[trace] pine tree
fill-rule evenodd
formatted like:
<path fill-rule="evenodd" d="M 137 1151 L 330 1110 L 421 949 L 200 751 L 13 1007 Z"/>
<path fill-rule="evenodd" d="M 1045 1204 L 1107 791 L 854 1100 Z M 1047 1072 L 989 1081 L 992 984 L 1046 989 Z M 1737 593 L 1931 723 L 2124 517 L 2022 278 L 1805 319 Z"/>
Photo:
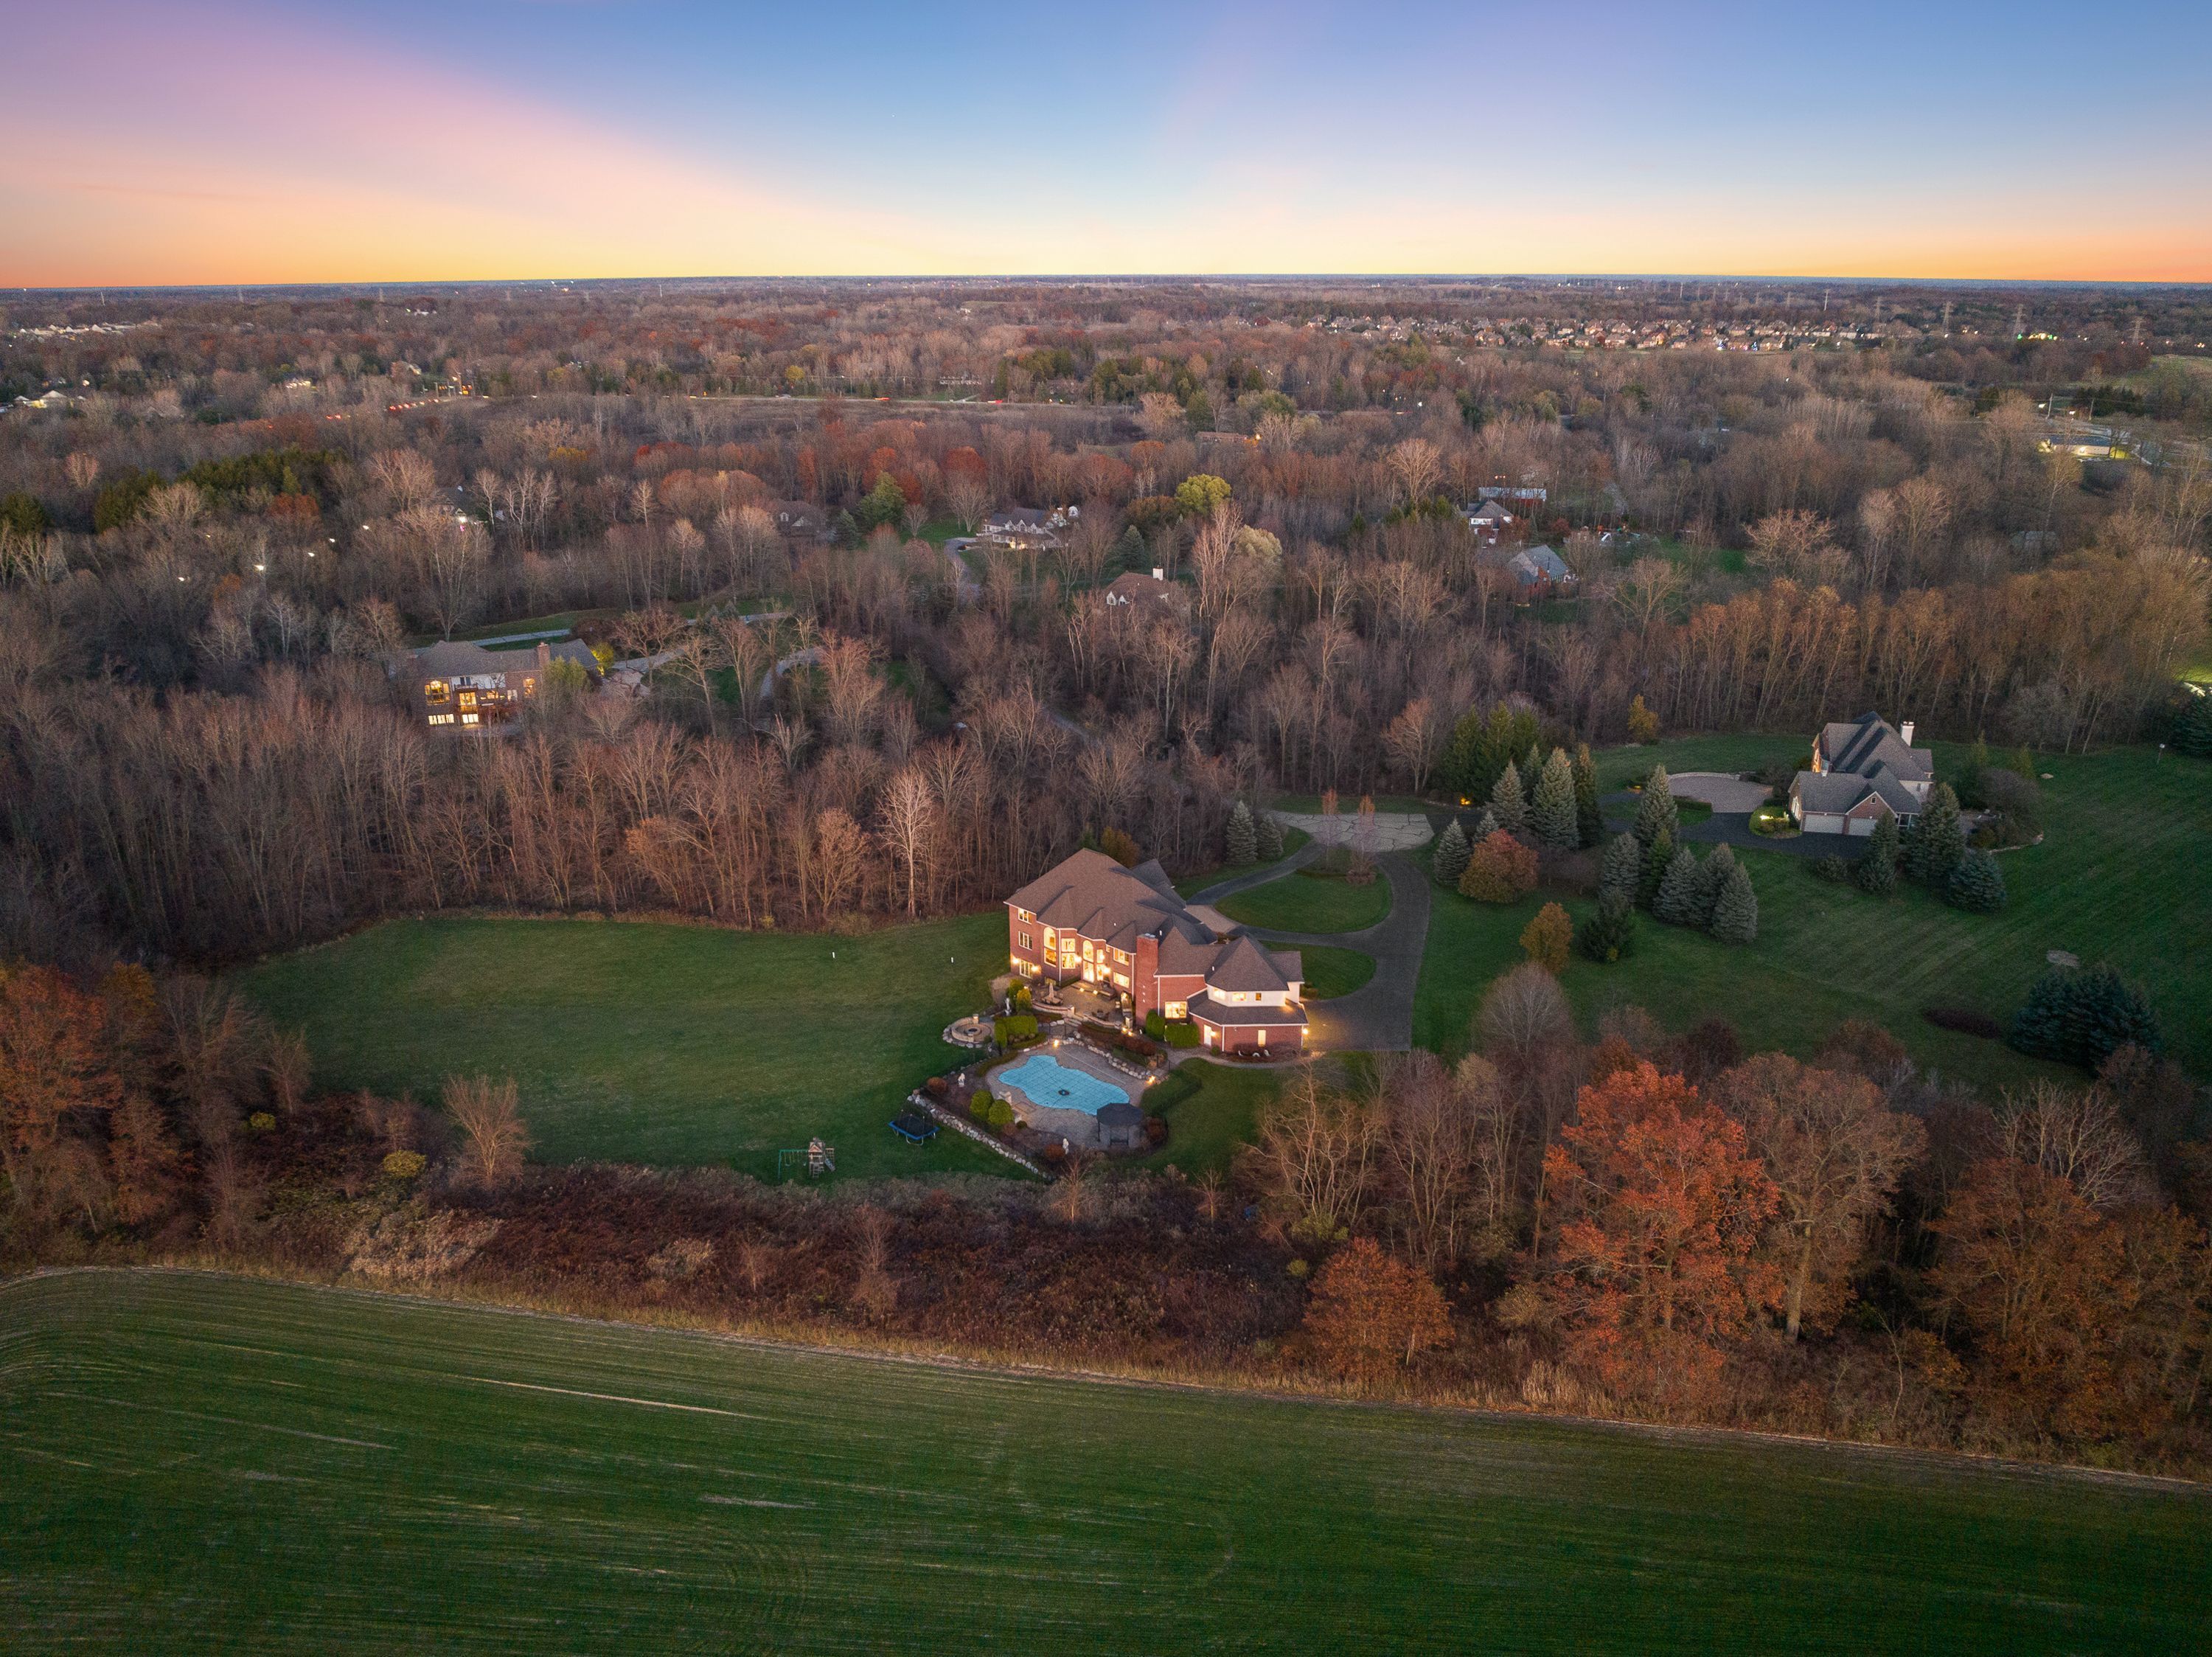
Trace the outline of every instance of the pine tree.
<path fill-rule="evenodd" d="M 1723 892 L 1738 868 L 1733 851 L 1727 844 L 1717 847 L 1700 866 L 1692 923 L 1703 929 L 1711 926 Z"/>
<path fill-rule="evenodd" d="M 1240 799 L 1234 803 L 1225 830 L 1226 855 L 1229 864 L 1235 867 L 1249 867 L 1257 862 L 1257 834 L 1252 814 L 1244 801 Z"/>
<path fill-rule="evenodd" d="M 1956 795 L 1948 784 L 1937 783 L 1931 790 L 1905 845 L 1904 870 L 1910 877 L 1941 892 L 1967 849 Z"/>
<path fill-rule="evenodd" d="M 1644 852 L 1638 885 L 1638 899 L 1641 906 L 1656 911 L 1658 892 L 1674 857 L 1676 848 L 1672 832 L 1663 832 Z"/>
<path fill-rule="evenodd" d="M 2141 991 L 2109 966 L 2082 969 L 2051 968 L 2039 978 L 2014 1016 L 2008 1039 L 2011 1046 L 2030 1055 L 2077 1063 L 2094 1071 L 2119 1046 L 2131 1043 L 2154 1055 L 2162 1049 L 2162 1039 L 2154 1014 Z"/>
<path fill-rule="evenodd" d="M 1431 860 L 1432 875 L 1438 884 L 1455 890 L 1470 854 L 1470 843 L 1455 817 L 1438 838 Z"/>
<path fill-rule="evenodd" d="M 1518 768 L 1510 760 L 1501 773 L 1490 797 L 1490 809 L 1500 828 L 1510 833 L 1520 835 L 1527 828 L 1528 809 L 1526 796 Z"/>
<path fill-rule="evenodd" d="M 1605 827 L 1595 763 L 1588 744 L 1578 744 L 1571 764 L 1576 804 L 1578 844 L 1586 849 L 1597 847 L 1604 838 Z"/>
<path fill-rule="evenodd" d="M 2186 704 L 2175 718 L 2170 740 L 2178 752 L 2198 758 L 2212 758 L 2212 694 L 2189 696 Z"/>
<path fill-rule="evenodd" d="M 1758 903 L 1756 892 L 1747 869 L 1731 859 L 1708 929 L 1711 936 L 1723 942 L 1740 946 L 1751 944 L 1756 938 L 1758 928 Z"/>
<path fill-rule="evenodd" d="M 1482 746 L 1486 722 L 1479 710 L 1470 708 L 1455 723 L 1439 769 L 1439 780 L 1447 789 L 1456 791 L 1463 801 L 1470 801 L 1484 796 L 1474 792 L 1480 768 Z"/>
<path fill-rule="evenodd" d="M 1878 897 L 1887 897 L 1894 892 L 1898 880 L 1900 838 L 1895 819 L 1890 816 L 1879 819 L 1867 845 L 1851 868 L 1851 881 L 1863 891 Z"/>
<path fill-rule="evenodd" d="M 1633 902 L 1640 885 L 1643 865 L 1643 849 L 1633 835 L 1624 832 L 1607 845 L 1601 865 L 1601 894 L 1621 893 Z"/>
<path fill-rule="evenodd" d="M 1486 803 L 1478 814 L 1474 822 L 1468 831 L 1469 847 L 1480 844 L 1492 833 L 1498 832 L 1500 825 L 1492 809 Z"/>
<path fill-rule="evenodd" d="M 1556 747 L 1542 766 L 1530 807 L 1529 826 L 1540 848 L 1558 852 L 1573 851 L 1579 844 L 1572 765 L 1564 750 Z"/>
<path fill-rule="evenodd" d="M 1545 762 L 1539 744 L 1533 736 L 1518 762 L 1524 789 L 1533 795 Z"/>
<path fill-rule="evenodd" d="M 1655 917 L 1667 924 L 1686 926 L 1698 925 L 1702 880 L 1696 858 L 1686 846 L 1677 850 L 1667 866 L 1651 906 Z"/>
<path fill-rule="evenodd" d="M 1595 912 L 1585 919 L 1576 933 L 1576 947 L 1587 959 L 1602 963 L 1614 963 L 1628 956 L 1633 951 L 1634 923 L 1632 905 L 1626 892 L 1614 889 L 1601 895 Z"/>
<path fill-rule="evenodd" d="M 1952 906 L 1971 913 L 1994 913 L 2002 909 L 2008 899 L 2003 876 L 1996 857 L 1987 850 L 1968 850 L 1953 871 L 1943 890 L 1944 900 Z"/>
<path fill-rule="evenodd" d="M 1261 813 L 1255 822 L 1255 844 L 1258 860 L 1264 862 L 1274 862 L 1284 856 L 1284 838 L 1281 825 L 1271 813 Z"/>
<path fill-rule="evenodd" d="M 1981 804 L 1981 778 L 1990 767 L 1990 757 L 1985 742 L 1978 738 L 1971 748 L 1967 760 L 1957 776 L 1954 784 L 1954 791 L 1961 801 Z"/>
<path fill-rule="evenodd" d="M 1648 853 L 1653 850 L 1662 829 L 1671 843 L 1678 835 L 1678 813 L 1663 767 L 1655 767 L 1648 778 L 1637 813 L 1633 832 Z"/>

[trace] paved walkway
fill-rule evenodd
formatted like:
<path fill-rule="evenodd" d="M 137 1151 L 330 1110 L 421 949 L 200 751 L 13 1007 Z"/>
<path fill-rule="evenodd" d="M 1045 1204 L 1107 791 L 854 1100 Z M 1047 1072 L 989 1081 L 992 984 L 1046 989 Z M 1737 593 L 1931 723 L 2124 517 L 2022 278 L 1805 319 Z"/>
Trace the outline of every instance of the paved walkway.
<path fill-rule="evenodd" d="M 1428 844 L 1437 832 L 1426 815 L 1416 813 L 1376 813 L 1375 816 L 1376 838 L 1375 850 L 1379 852 L 1413 850 Z M 1282 825 L 1304 831 L 1316 843 L 1323 844 L 1352 844 L 1360 819 L 1355 810 L 1332 815 L 1272 812 L 1268 813 Z"/>
<path fill-rule="evenodd" d="M 1313 1048 L 1319 1051 L 1407 1051 L 1412 1045 L 1413 1008 L 1430 916 L 1430 883 L 1412 858 L 1395 850 L 1377 858 L 1377 868 L 1391 885 L 1392 909 L 1383 920 L 1358 932 L 1304 934 L 1249 929 L 1253 935 L 1273 946 L 1349 947 L 1374 958 L 1376 975 L 1360 989 L 1346 996 L 1308 1002 Z M 1281 877 L 1318 854 L 1324 847 L 1316 839 L 1288 860 L 1234 876 L 1198 892 L 1191 901 L 1206 905 Z"/>

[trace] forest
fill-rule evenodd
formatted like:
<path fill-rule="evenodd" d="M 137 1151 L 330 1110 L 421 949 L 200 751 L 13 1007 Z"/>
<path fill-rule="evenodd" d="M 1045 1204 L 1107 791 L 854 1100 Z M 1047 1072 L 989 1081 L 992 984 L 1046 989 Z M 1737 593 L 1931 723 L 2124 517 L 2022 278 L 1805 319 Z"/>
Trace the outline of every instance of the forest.
<path fill-rule="evenodd" d="M 1288 284 L 642 284 L 9 301 L 0 387 L 22 399 L 0 423 L 0 1021 L 8 1251 L 32 1258 L 191 1251 L 414 1281 L 443 1270 L 498 1292 L 1140 1365 L 2203 1471 L 2212 1304 L 2199 1084 L 2142 1039 L 2076 1045 L 2080 1075 L 2002 1098 L 1917 1069 L 1877 1032 L 1844 1030 L 1816 1061 L 1741 1051 L 1727 1026 L 1577 1028 L 1540 966 L 1492 985 L 1466 1059 L 1416 1052 L 1288 1087 L 1225 1191 L 1167 1179 L 808 1204 L 731 1182 L 526 1167 L 494 1099 L 469 1093 L 451 1117 L 401 1100 L 316 1099 L 311 1057 L 219 985 L 225 969 L 385 917 L 437 910 L 683 917 L 738 929 L 849 929 L 989 906 L 1057 857 L 1112 834 L 1182 876 L 1220 864 L 1231 812 L 1279 793 L 1445 796 L 1468 787 L 1465 738 L 1501 706 L 1562 750 L 1702 731 L 1810 732 L 1872 708 L 1934 737 L 2051 753 L 2163 740 L 2203 766 L 2212 470 L 2201 295 L 2095 291 L 1998 291 L 1808 292 Z M 572 631 L 642 680 L 563 674 L 498 735 L 426 729 L 400 671 L 411 646 L 534 629 Z M 1007 508 L 1063 511 L 1050 544 L 970 539 Z M 1551 545 L 1574 578 L 1528 591 L 1509 555 Z M 1158 570 L 1181 603 L 1109 602 L 1115 577 Z M 1496 544 L 1467 518 L 1486 488 L 1516 509 Z M 1022 1269 L 982 1270 L 985 1240 Z"/>

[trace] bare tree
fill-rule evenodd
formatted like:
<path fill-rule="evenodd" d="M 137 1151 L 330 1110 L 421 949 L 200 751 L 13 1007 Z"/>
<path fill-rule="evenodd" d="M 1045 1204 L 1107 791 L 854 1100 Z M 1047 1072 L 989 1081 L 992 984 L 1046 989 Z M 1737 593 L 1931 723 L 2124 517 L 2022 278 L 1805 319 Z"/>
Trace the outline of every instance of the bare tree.
<path fill-rule="evenodd" d="M 532 1142 L 519 1110 L 517 1085 L 511 1076 L 495 1082 L 486 1075 L 471 1077 L 448 1075 L 441 1087 L 444 1106 L 465 1136 L 464 1167 L 469 1177 L 480 1185 L 493 1188 L 506 1183 L 520 1173 L 523 1158 Z"/>

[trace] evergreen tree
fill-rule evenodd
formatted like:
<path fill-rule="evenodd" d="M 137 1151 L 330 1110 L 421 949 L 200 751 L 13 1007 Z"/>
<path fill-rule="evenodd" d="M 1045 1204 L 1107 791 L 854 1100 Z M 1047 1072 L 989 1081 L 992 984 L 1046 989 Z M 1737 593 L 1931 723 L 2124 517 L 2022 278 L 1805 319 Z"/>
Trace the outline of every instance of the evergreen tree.
<path fill-rule="evenodd" d="M 2212 758 L 2212 694 L 2189 696 L 2185 705 L 2175 718 L 2170 740 L 2173 747 L 2180 753 L 2199 758 Z"/>
<path fill-rule="evenodd" d="M 1486 721 L 1479 710 L 1471 708 L 1457 720 L 1439 768 L 1439 780 L 1447 790 L 1455 791 L 1462 800 L 1472 801 L 1486 796 L 1474 790 L 1480 769 Z"/>
<path fill-rule="evenodd" d="M 1518 767 L 1509 759 L 1499 776 L 1490 797 L 1489 808 L 1498 827 L 1517 836 L 1524 832 L 1528 824 L 1528 805 Z"/>
<path fill-rule="evenodd" d="M 1992 914 L 2002 909 L 2008 899 L 2003 876 L 1996 857 L 1988 851 L 1969 849 L 1954 869 L 1943 890 L 1944 900 L 1952 906 L 1971 913 Z"/>
<path fill-rule="evenodd" d="M 1572 766 L 1564 749 L 1555 748 L 1542 766 L 1530 806 L 1529 825 L 1540 848 L 1558 852 L 1571 851 L 1580 844 Z"/>
<path fill-rule="evenodd" d="M 1638 883 L 1638 899 L 1640 906 L 1656 911 L 1658 892 L 1674 856 L 1676 848 L 1673 834 L 1665 832 L 1645 850 Z"/>
<path fill-rule="evenodd" d="M 2027 1054 L 2073 1063 L 2094 1072 L 2119 1046 L 2131 1043 L 2154 1055 L 2163 1048 L 2157 1021 L 2142 992 L 2109 966 L 2086 969 L 2051 968 L 2040 978 L 2014 1018 L 2008 1039 L 2012 1046 Z"/>
<path fill-rule="evenodd" d="M 1438 884 L 1455 890 L 1470 856 L 1471 845 L 1457 819 L 1454 818 L 1438 838 L 1431 860 L 1432 875 Z"/>
<path fill-rule="evenodd" d="M 1678 838 L 1678 813 L 1663 767 L 1655 766 L 1648 779 L 1636 814 L 1633 832 L 1648 854 L 1652 850 L 1662 830 L 1670 842 Z"/>
<path fill-rule="evenodd" d="M 1281 826 L 1271 813 L 1261 813 L 1255 822 L 1255 842 L 1258 861 L 1272 863 L 1284 856 L 1284 837 Z"/>
<path fill-rule="evenodd" d="M 1602 963 L 1614 963 L 1632 953 L 1635 927 L 1632 905 L 1627 893 L 1618 889 L 1603 892 L 1594 913 L 1585 918 L 1574 936 L 1577 948 L 1587 959 Z"/>
<path fill-rule="evenodd" d="M 1233 867 L 1249 867 L 1258 861 L 1257 833 L 1252 813 L 1241 798 L 1233 804 L 1225 831 L 1227 861 Z"/>
<path fill-rule="evenodd" d="M 1668 925 L 1698 926 L 1702 883 L 1698 861 L 1686 846 L 1677 850 L 1668 864 L 1651 905 L 1654 917 Z"/>
<path fill-rule="evenodd" d="M 1622 832 L 1607 845 L 1601 863 L 1601 893 L 1622 893 L 1632 901 L 1639 889 L 1643 868 L 1643 848 L 1632 833 Z"/>
<path fill-rule="evenodd" d="M 1518 761 L 1524 789 L 1533 794 L 1545 762 L 1539 743 L 1532 738 Z"/>
<path fill-rule="evenodd" d="M 1468 832 L 1470 846 L 1479 844 L 1491 834 L 1498 832 L 1500 826 L 1490 806 L 1484 805 Z"/>
<path fill-rule="evenodd" d="M 1692 923 L 1703 929 L 1711 926 L 1723 892 L 1739 867 L 1731 849 L 1722 844 L 1707 857 L 1699 868 Z"/>
<path fill-rule="evenodd" d="M 1852 882 L 1871 896 L 1887 897 L 1894 892 L 1898 880 L 1900 838 L 1895 819 L 1887 816 L 1878 821 L 1865 849 L 1851 866 Z"/>
<path fill-rule="evenodd" d="M 1985 742 L 1978 738 L 1971 748 L 1967 760 L 1954 781 L 1954 791 L 1961 801 L 1981 805 L 1981 778 L 1990 767 L 1990 757 Z"/>
<path fill-rule="evenodd" d="M 1948 785 L 1938 783 L 1931 790 L 1905 845 L 1904 870 L 1911 878 L 1941 892 L 1967 850 L 1956 795 Z"/>
<path fill-rule="evenodd" d="M 1595 768 L 1588 744 L 1578 744 L 1571 765 L 1575 795 L 1578 845 L 1586 849 L 1597 847 L 1604 839 L 1605 827 Z"/>
<path fill-rule="evenodd" d="M 1730 858 L 1708 929 L 1711 935 L 1718 941 L 1733 945 L 1748 945 L 1756 939 L 1758 926 L 1758 899 L 1748 870 Z M 1717 855 L 1711 862 L 1719 862 Z"/>

